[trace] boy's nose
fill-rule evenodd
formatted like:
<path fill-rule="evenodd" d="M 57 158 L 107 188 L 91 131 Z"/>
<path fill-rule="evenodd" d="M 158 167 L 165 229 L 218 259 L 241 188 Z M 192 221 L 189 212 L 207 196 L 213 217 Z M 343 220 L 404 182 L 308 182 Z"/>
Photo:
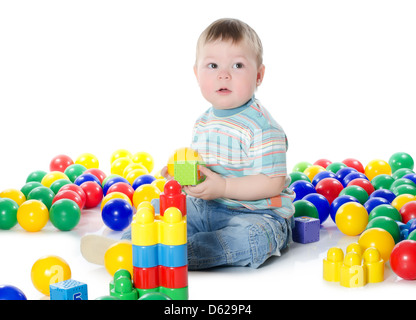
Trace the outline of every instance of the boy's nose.
<path fill-rule="evenodd" d="M 230 74 L 228 74 L 230 73 L 224 70 L 220 70 L 222 71 L 219 71 L 218 76 L 217 76 L 219 80 L 230 80 L 231 78 Z"/>

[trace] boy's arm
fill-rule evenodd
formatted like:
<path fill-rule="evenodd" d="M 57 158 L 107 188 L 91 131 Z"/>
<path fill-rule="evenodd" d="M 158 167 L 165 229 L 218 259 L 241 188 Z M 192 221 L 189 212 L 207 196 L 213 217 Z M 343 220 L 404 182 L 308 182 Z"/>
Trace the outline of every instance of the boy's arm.
<path fill-rule="evenodd" d="M 205 181 L 196 186 L 187 186 L 184 188 L 187 194 L 199 198 L 206 200 L 210 200 L 222 197 L 231 199 L 242 200 L 255 200 L 267 198 L 271 198 L 278 195 L 283 191 L 285 183 L 285 177 L 281 176 L 272 178 L 263 174 L 253 175 L 235 178 L 225 178 L 205 167 L 201 166 L 198 168 L 206 177 Z"/>

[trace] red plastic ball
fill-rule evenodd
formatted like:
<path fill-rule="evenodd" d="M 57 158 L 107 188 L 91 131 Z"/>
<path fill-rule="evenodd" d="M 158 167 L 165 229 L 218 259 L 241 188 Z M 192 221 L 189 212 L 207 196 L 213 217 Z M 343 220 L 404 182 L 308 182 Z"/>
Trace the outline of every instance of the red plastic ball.
<path fill-rule="evenodd" d="M 68 199 L 73 201 L 77 204 L 80 209 L 83 209 L 84 204 L 79 194 L 74 191 L 70 190 L 60 190 L 55 196 L 52 202 L 53 205 L 56 201 L 63 199 Z"/>
<path fill-rule="evenodd" d="M 315 160 L 314 165 L 318 165 L 324 167 L 322 168 L 326 168 L 329 164 L 333 163 L 330 160 L 326 159 L 320 159 L 316 161 Z"/>
<path fill-rule="evenodd" d="M 51 172 L 54 171 L 64 172 L 66 168 L 74 163 L 73 161 L 69 156 L 61 154 L 54 157 L 51 161 L 49 167 Z"/>
<path fill-rule="evenodd" d="M 400 214 L 402 218 L 402 222 L 406 224 L 409 221 L 414 218 L 416 218 L 416 201 L 412 201 L 405 203 L 400 209 Z"/>
<path fill-rule="evenodd" d="M 172 179 L 172 180 L 167 181 L 164 186 L 164 193 L 168 195 L 172 195 L 179 194 L 181 193 L 182 189 L 181 185 L 176 180 Z"/>
<path fill-rule="evenodd" d="M 351 158 L 348 158 L 342 161 L 347 167 L 355 168 L 358 172 L 365 173 L 365 171 L 364 167 L 361 162 L 355 159 Z"/>
<path fill-rule="evenodd" d="M 416 241 L 412 240 L 403 240 L 396 245 L 393 249 L 391 253 L 390 260 L 390 265 L 393 271 L 400 277 L 406 280 L 416 280 Z"/>
<path fill-rule="evenodd" d="M 84 173 L 90 173 L 92 174 L 99 179 L 100 183 L 102 184 L 104 180 L 107 176 L 106 175 L 102 170 L 95 168 L 89 168 L 91 169 L 87 169 Z"/>
<path fill-rule="evenodd" d="M 82 188 L 86 195 L 86 196 L 85 208 L 93 208 L 99 205 L 102 200 L 103 196 L 103 190 L 100 185 L 96 182 L 92 181 L 88 181 L 83 183 L 82 183 L 80 187 Z"/>
<path fill-rule="evenodd" d="M 375 190 L 374 186 L 373 186 L 369 180 L 362 178 L 358 178 L 353 180 L 348 183 L 347 187 L 353 185 L 359 186 L 363 188 L 367 193 L 370 196 Z"/>
<path fill-rule="evenodd" d="M 66 184 L 68 185 L 64 185 L 59 191 L 59 192 L 67 190 L 70 190 L 75 192 L 81 197 L 82 203 L 82 207 L 79 207 L 82 209 L 85 205 L 86 199 L 86 195 L 82 188 L 79 186 L 75 184 Z"/>
<path fill-rule="evenodd" d="M 109 193 L 116 192 L 120 192 L 124 194 L 129 197 L 131 201 L 133 201 L 134 189 L 130 184 L 123 182 L 118 182 L 113 184 L 108 188 L 107 192 L 107 196 Z"/>
<path fill-rule="evenodd" d="M 333 178 L 326 178 L 324 179 L 319 181 L 315 187 L 317 193 L 323 195 L 328 201 L 330 205 L 339 195 L 339 194 L 343 189 L 343 185 L 337 179 Z"/>

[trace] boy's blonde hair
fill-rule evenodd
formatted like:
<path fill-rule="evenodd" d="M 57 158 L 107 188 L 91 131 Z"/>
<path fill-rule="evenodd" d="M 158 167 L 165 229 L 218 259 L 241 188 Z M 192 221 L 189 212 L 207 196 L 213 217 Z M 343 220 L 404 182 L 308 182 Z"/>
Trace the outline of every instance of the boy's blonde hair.
<path fill-rule="evenodd" d="M 199 52 L 200 48 L 205 44 L 219 40 L 220 41 L 227 41 L 231 40 L 233 43 L 237 44 L 244 40 L 248 42 L 246 43 L 252 48 L 255 53 L 257 61 L 257 65 L 260 66 L 263 62 L 263 49 L 261 41 L 256 32 L 247 24 L 237 19 L 225 18 L 215 21 L 202 32 L 197 42 L 196 61 L 198 60 Z"/>

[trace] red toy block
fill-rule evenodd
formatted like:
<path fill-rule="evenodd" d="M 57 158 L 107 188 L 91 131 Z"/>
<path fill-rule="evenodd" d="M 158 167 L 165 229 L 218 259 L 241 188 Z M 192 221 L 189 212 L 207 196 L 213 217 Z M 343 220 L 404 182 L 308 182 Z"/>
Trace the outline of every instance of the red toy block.
<path fill-rule="evenodd" d="M 134 267 L 133 265 L 133 279 L 134 287 L 140 289 L 152 289 L 158 287 L 159 287 L 159 270 L 158 266 L 157 266 L 150 268 L 142 268 Z"/>
<path fill-rule="evenodd" d="M 187 265 L 180 267 L 173 267 L 159 266 L 159 276 L 160 286 L 173 289 L 187 287 L 188 285 L 188 272 Z"/>
<path fill-rule="evenodd" d="M 178 208 L 181 212 L 184 217 L 186 214 L 186 195 L 182 192 L 182 188 L 180 184 L 175 180 L 171 180 L 165 183 L 164 192 L 161 193 L 159 197 L 160 209 L 160 215 L 163 216 L 166 209 L 170 207 L 174 207 Z"/>

